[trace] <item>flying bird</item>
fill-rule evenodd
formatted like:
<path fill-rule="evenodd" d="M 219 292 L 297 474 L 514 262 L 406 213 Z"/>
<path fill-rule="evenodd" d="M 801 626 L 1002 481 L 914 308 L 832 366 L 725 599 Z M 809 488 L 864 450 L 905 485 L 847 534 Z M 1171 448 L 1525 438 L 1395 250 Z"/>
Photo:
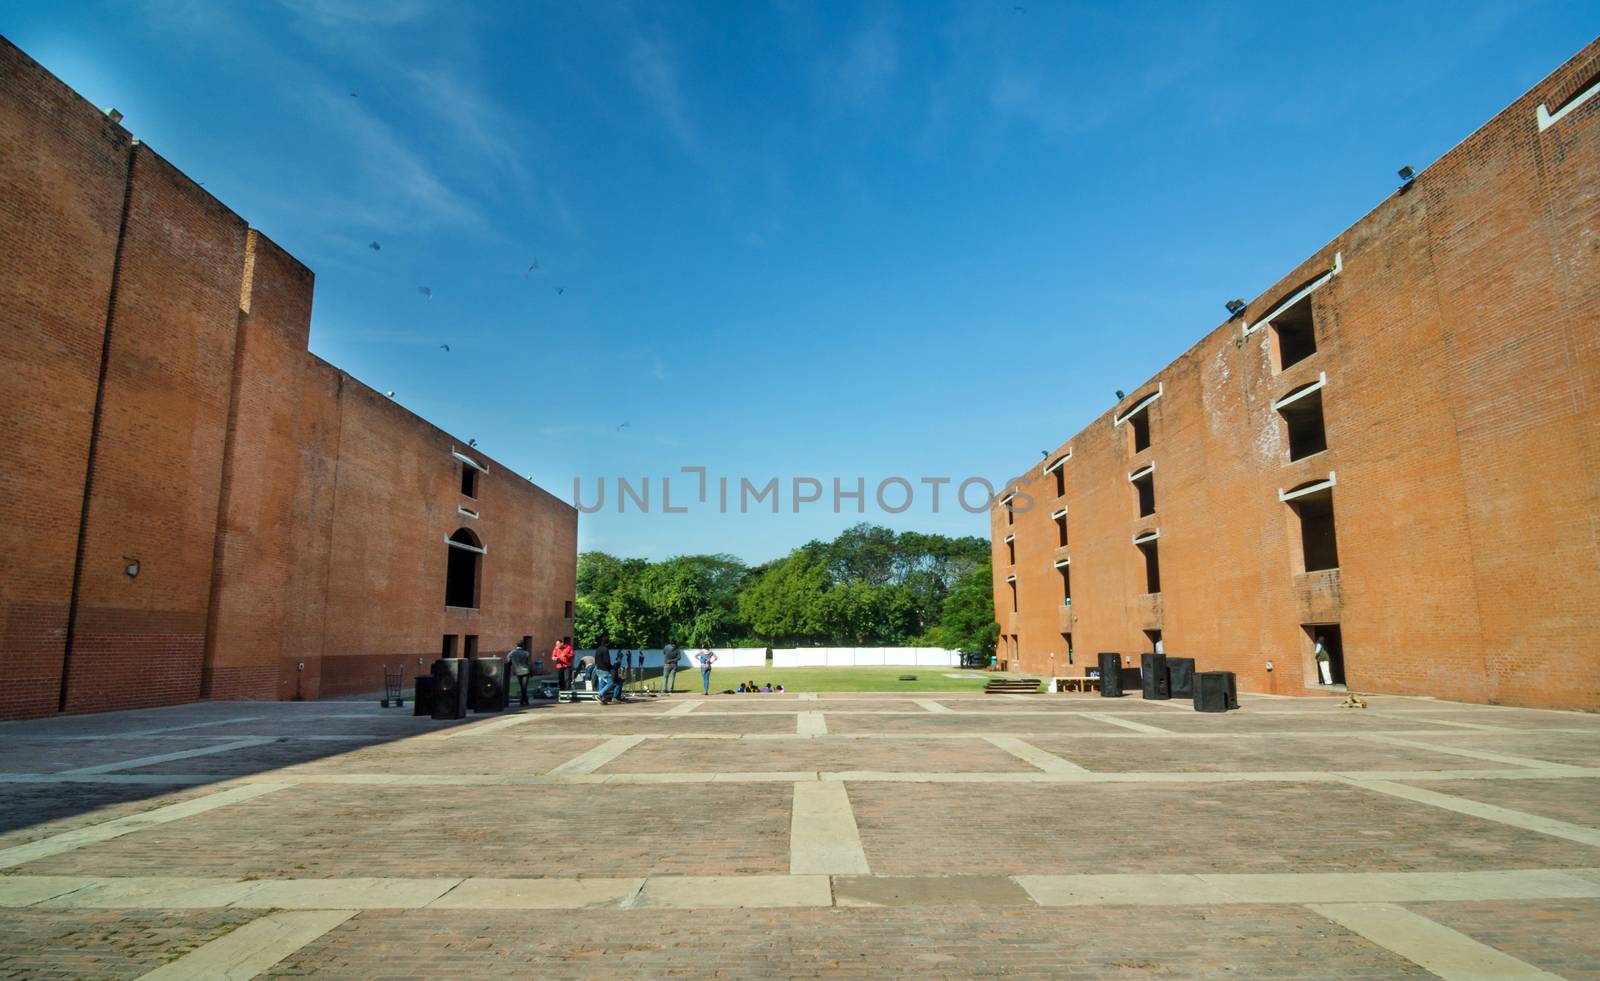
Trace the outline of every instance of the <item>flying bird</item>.
<path fill-rule="evenodd" d="M 620 431 L 625 428 L 629 426 L 630 422 L 624 422 L 616 427 L 616 431 Z"/>
<path fill-rule="evenodd" d="M 377 241 L 373 241 L 369 243 L 368 248 L 374 252 L 381 251 L 381 245 Z"/>
<path fill-rule="evenodd" d="M 443 350 L 448 353 L 451 349 L 448 344 L 441 344 L 440 347 Z"/>
<path fill-rule="evenodd" d="M 358 98 L 358 94 L 352 90 L 348 95 L 352 98 Z"/>
<path fill-rule="evenodd" d="M 536 258 L 527 268 L 525 275 L 525 279 L 534 271 L 539 270 L 539 263 Z"/>
<path fill-rule="evenodd" d="M 560 286 L 554 288 L 558 295 L 564 294 L 564 287 L 558 287 Z"/>
<path fill-rule="evenodd" d="M 431 301 L 432 293 L 431 288 L 426 286 L 418 287 L 418 292 L 426 298 L 426 299 Z"/>

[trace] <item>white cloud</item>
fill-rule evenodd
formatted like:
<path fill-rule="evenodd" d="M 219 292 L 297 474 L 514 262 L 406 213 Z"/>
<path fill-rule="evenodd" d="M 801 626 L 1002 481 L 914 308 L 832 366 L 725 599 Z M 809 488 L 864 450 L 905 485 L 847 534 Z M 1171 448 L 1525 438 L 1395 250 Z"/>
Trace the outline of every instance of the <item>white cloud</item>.
<path fill-rule="evenodd" d="M 635 35 L 630 44 L 624 62 L 624 70 L 639 94 L 665 125 L 674 138 L 687 150 L 698 152 L 700 144 L 698 136 L 689 118 L 681 85 L 677 54 L 671 44 L 661 38 L 650 39 Z"/>

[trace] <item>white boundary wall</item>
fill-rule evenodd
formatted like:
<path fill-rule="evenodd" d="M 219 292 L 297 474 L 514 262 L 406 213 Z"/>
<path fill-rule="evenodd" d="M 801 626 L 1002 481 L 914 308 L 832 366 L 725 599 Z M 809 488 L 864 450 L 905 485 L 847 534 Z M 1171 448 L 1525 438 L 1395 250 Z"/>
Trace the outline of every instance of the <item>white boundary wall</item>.
<path fill-rule="evenodd" d="M 766 667 L 766 648 L 712 648 L 712 652 L 718 657 L 713 669 L 761 667 Z M 643 668 L 661 668 L 663 664 L 663 651 L 659 649 L 645 649 L 643 653 Z M 698 648 L 680 648 L 679 670 L 699 670 L 693 659 Z M 575 662 L 594 654 L 594 649 L 575 650 Z M 549 657 L 547 652 L 543 658 L 549 668 Z M 620 653 L 623 649 L 613 648 L 613 655 Z M 632 650 L 628 650 L 631 665 Z"/>
<path fill-rule="evenodd" d="M 960 663 L 959 652 L 936 648 L 899 647 L 895 648 L 819 648 L 773 649 L 772 668 L 821 667 L 892 666 L 958 667 Z"/>

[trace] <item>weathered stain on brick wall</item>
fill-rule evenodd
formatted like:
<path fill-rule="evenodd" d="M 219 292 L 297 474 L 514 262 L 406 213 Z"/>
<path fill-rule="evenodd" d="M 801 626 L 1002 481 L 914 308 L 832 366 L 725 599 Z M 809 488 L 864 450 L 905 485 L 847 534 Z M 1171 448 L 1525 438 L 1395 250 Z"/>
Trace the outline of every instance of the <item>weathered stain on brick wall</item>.
<path fill-rule="evenodd" d="M 1165 652 L 1197 657 L 1201 668 L 1237 671 L 1243 690 L 1296 695 L 1316 691 L 1311 625 L 1338 623 L 1350 688 L 1522 705 L 1600 709 L 1600 399 L 1600 124 L 1600 99 L 1592 99 L 1541 132 L 1536 107 L 1557 105 L 1594 80 L 1600 49 L 1595 42 L 1298 267 L 1066 444 L 1066 494 L 1055 495 L 1055 478 L 1036 465 L 1015 482 L 1036 504 L 1009 523 L 1000 507 L 991 514 L 1000 656 L 1028 673 L 1081 674 L 1100 650 L 1133 654 L 1151 647 L 1147 629 L 1159 629 Z M 1279 493 L 1330 480 L 1338 568 L 1306 571 L 1300 517 Z M 1244 332 L 1337 264 L 1339 271 L 1310 294 L 1316 352 L 1283 368 L 1283 342 L 1272 325 Z M 1287 424 L 1273 403 L 1324 378 L 1320 401 L 1327 449 L 1290 461 Z M 1159 387 L 1162 395 L 1148 405 L 1151 445 L 1137 454 L 1116 418 Z M 1146 595 L 1145 563 L 1132 538 L 1158 529 L 1159 601 Z M 1129 474 L 1154 463 L 1155 515 L 1140 519 Z M 1070 548 L 1061 552 L 1051 514 L 1069 508 Z M 1070 557 L 1072 601 L 1066 608 L 1056 562 Z M 1005 535 L 1015 534 L 1016 564 L 1009 564 Z M 1017 579 L 1018 613 L 1011 614 L 1012 575 Z"/>

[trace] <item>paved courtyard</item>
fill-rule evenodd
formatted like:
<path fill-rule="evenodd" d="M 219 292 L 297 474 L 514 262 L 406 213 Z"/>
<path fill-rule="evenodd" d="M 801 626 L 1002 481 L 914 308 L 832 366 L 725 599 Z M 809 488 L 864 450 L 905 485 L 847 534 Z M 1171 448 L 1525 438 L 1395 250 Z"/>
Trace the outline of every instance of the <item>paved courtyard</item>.
<path fill-rule="evenodd" d="M 220 703 L 0 725 L 0 977 L 643 977 L 706 978 L 919 976 L 977 978 L 1393 977 L 1600 978 L 1600 716 L 1380 697 L 1353 711 L 1330 699 L 1242 698 L 1243 710 L 1218 716 L 1131 696 L 686 695 L 628 705 L 549 705 L 444 724 L 366 702 Z"/>

